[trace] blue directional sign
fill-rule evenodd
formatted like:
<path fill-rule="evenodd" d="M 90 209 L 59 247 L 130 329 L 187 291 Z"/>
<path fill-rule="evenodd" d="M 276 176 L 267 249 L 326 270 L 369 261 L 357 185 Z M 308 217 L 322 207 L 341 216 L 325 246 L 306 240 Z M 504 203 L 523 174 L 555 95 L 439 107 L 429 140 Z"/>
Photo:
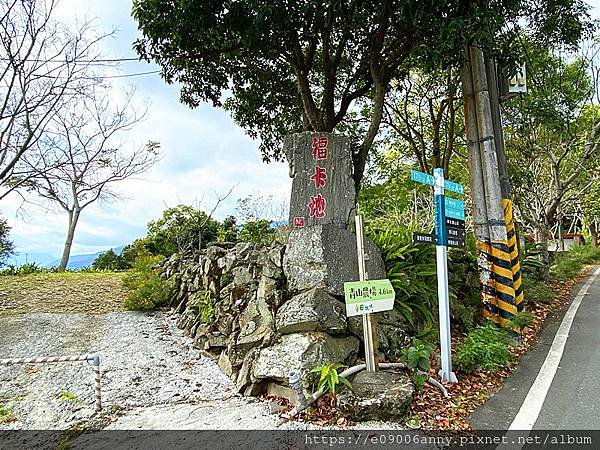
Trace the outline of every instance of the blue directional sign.
<path fill-rule="evenodd" d="M 435 180 L 433 176 L 426 173 L 414 170 L 411 170 L 411 180 L 414 181 L 432 186 L 436 185 L 435 184 Z"/>
<path fill-rule="evenodd" d="M 444 180 L 444 189 L 450 191 L 454 192 L 458 194 L 464 194 L 464 186 L 458 183 L 452 182 L 454 181 Z"/>
<path fill-rule="evenodd" d="M 454 199 L 447 197 L 444 198 L 445 208 L 445 216 L 448 217 L 461 220 L 465 220 L 464 205 L 464 201 Z"/>

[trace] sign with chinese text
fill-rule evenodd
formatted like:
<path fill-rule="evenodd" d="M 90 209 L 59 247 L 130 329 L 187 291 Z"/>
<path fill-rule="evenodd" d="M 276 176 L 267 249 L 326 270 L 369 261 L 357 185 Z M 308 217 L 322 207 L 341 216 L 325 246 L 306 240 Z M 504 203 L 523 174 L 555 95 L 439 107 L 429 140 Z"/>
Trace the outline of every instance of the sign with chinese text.
<path fill-rule="evenodd" d="M 348 138 L 328 133 L 311 133 L 307 132 L 287 136 L 284 143 L 284 150 L 290 166 L 290 175 L 293 179 L 290 206 L 290 216 L 289 222 L 292 228 L 302 228 L 315 225 L 336 224 L 346 228 L 354 214 L 355 204 L 355 192 L 351 169 L 352 165 L 350 144 Z"/>
<path fill-rule="evenodd" d="M 390 281 L 386 279 L 380 280 L 355 281 L 344 283 L 346 311 L 348 317 L 384 311 L 392 310 L 394 305 L 395 293 Z"/>

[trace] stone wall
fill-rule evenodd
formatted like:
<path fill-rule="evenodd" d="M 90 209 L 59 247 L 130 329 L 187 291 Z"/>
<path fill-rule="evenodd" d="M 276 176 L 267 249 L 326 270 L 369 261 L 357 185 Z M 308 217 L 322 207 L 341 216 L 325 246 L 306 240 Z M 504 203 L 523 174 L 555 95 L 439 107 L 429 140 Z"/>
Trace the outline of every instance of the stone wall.
<path fill-rule="evenodd" d="M 255 395 L 268 392 L 282 394 L 280 387 L 286 385 L 288 375 L 291 370 L 304 369 L 304 385 L 309 388 L 308 370 L 317 365 L 329 362 L 354 363 L 359 347 L 357 337 L 349 336 L 343 303 L 321 288 L 315 287 L 293 296 L 289 294 L 283 270 L 284 247 L 280 245 L 265 246 L 249 243 L 231 244 L 225 243 L 211 246 L 191 258 L 175 254 L 163 264 L 163 274 L 175 282 L 176 292 L 173 304 L 181 314 L 178 324 L 194 341 L 195 346 L 217 360 L 221 369 L 234 380 L 239 391 L 247 395 Z"/>
<path fill-rule="evenodd" d="M 247 396 L 268 393 L 286 396 L 291 394 L 286 388 L 289 371 L 301 369 L 305 389 L 312 390 L 311 367 L 330 362 L 355 363 L 360 355 L 362 334 L 360 320 L 347 320 L 343 298 L 343 284 L 336 280 L 351 280 L 357 278 L 356 246 L 354 233 L 332 225 L 294 230 L 293 234 L 307 234 L 300 239 L 298 235 L 288 247 L 276 244 L 266 246 L 250 243 L 217 243 L 192 256 L 174 255 L 163 263 L 163 274 L 174 281 L 175 293 L 172 304 L 181 315 L 177 323 L 194 341 L 194 346 L 217 361 L 220 367 L 235 383 L 239 391 Z M 380 350 L 386 351 L 390 346 L 390 340 L 397 342 L 403 338 L 403 324 L 392 311 L 380 316 L 384 321 L 378 334 Z M 367 245 L 368 267 L 372 278 L 386 277 L 379 250 L 369 241 Z"/>

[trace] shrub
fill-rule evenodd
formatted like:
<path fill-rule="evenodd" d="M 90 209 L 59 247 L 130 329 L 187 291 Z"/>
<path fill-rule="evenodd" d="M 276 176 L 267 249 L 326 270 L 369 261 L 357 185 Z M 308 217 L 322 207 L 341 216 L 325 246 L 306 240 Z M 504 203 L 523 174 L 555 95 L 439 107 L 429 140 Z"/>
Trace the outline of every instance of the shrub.
<path fill-rule="evenodd" d="M 271 227 L 271 221 L 262 219 L 245 222 L 241 227 L 238 237 L 241 242 L 252 242 L 262 244 L 269 244 L 273 242 L 275 235 L 275 229 Z"/>
<path fill-rule="evenodd" d="M 545 282 L 541 281 L 537 281 L 532 279 L 528 276 L 523 276 L 522 279 L 525 300 L 529 302 L 549 304 L 553 302 L 555 298 L 555 293 Z"/>
<path fill-rule="evenodd" d="M 571 258 L 567 255 L 563 256 L 558 254 L 555 258 L 555 264 L 551 268 L 551 272 L 554 277 L 559 280 L 563 281 L 574 277 L 579 274 L 582 268 L 583 268 L 583 264 L 578 259 Z"/>
<path fill-rule="evenodd" d="M 92 269 L 97 270 L 101 270 L 120 271 L 129 269 L 131 266 L 122 256 L 117 254 L 111 249 L 106 252 L 102 253 L 93 261 L 92 265 Z"/>
<path fill-rule="evenodd" d="M 147 254 L 138 256 L 134 263 L 133 267 L 125 277 L 123 281 L 124 286 L 129 290 L 125 302 L 126 308 L 138 311 L 148 311 L 169 301 L 172 289 L 171 283 L 160 276 L 157 266 L 165 258 L 161 256 L 152 256 Z"/>
<path fill-rule="evenodd" d="M 565 280 L 577 276 L 584 265 L 600 262 L 600 250 L 590 246 L 579 246 L 573 248 L 566 252 L 558 253 L 555 256 L 553 265 L 551 268 L 551 272 L 554 277 L 559 280 Z"/>
<path fill-rule="evenodd" d="M 524 328 L 528 327 L 532 324 L 534 319 L 533 314 L 529 311 L 523 310 L 513 317 L 514 318 L 510 321 L 513 327 L 517 328 L 519 331 L 519 333 L 522 333 Z"/>
<path fill-rule="evenodd" d="M 201 290 L 196 292 L 193 298 L 188 302 L 188 306 L 195 309 L 201 322 L 205 324 L 209 324 L 212 320 L 213 314 L 214 309 L 212 300 L 209 291 L 205 290 Z"/>
<path fill-rule="evenodd" d="M 380 249 L 385 262 L 387 276 L 390 280 L 396 292 L 394 308 L 402 314 L 414 331 L 431 326 L 435 321 L 435 311 L 437 311 L 437 291 L 435 250 L 433 246 L 413 244 L 410 229 L 393 229 L 389 228 L 385 230 L 375 229 L 369 229 L 368 235 Z"/>
<path fill-rule="evenodd" d="M 511 361 L 512 357 L 509 347 L 507 332 L 489 323 L 479 326 L 469 333 L 457 347 L 454 361 L 459 369 L 470 374 L 478 369 L 494 371 L 506 366 Z"/>
<path fill-rule="evenodd" d="M 427 373 L 431 367 L 430 358 L 433 347 L 432 345 L 414 337 L 412 346 L 408 348 L 403 349 L 401 359 L 412 371 L 412 375 L 413 381 L 417 390 L 422 390 L 425 382 L 428 377 Z M 421 371 L 426 373 L 418 373 Z"/>
<path fill-rule="evenodd" d="M 12 408 L 11 406 L 2 404 L 0 402 L 0 424 L 7 423 L 17 420 L 13 413 Z"/>

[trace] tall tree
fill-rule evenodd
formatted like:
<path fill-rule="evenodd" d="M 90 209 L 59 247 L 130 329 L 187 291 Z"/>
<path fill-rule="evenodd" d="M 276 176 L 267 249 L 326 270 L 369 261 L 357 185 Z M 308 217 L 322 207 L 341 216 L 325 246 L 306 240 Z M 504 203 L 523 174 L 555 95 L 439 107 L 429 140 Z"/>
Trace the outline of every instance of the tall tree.
<path fill-rule="evenodd" d="M 31 187 L 31 177 L 56 163 L 41 155 L 31 152 L 56 113 L 70 97 L 80 94 L 90 75 L 90 69 L 99 57 L 95 46 L 105 35 L 92 37 L 92 31 L 87 21 L 75 29 L 69 29 L 53 19 L 57 0 L 0 0 L 0 200 L 15 190 Z M 21 159 L 28 156 L 29 164 L 21 165 Z M 36 167 L 35 173 L 28 169 L 32 164 Z"/>
<path fill-rule="evenodd" d="M 127 94 L 122 105 L 116 105 L 114 99 L 110 98 L 111 91 L 101 86 L 96 86 L 85 95 L 71 99 L 52 117 L 50 126 L 37 145 L 43 148 L 40 152 L 59 162 L 51 169 L 36 173 L 33 187 L 41 197 L 54 202 L 68 214 L 68 228 L 59 269 L 66 269 L 76 228 L 82 211 L 92 203 L 109 201 L 117 196 L 111 185 L 146 171 L 159 159 L 159 143 L 150 142 L 140 149 L 129 151 L 125 149 L 121 139 L 123 133 L 131 130 L 145 115 L 136 114 L 131 104 L 132 93 Z M 29 167 L 33 172 L 36 167 Z"/>
<path fill-rule="evenodd" d="M 586 8 L 581 0 L 558 2 L 551 0 L 511 0 L 503 2 L 467 0 L 417 2 L 413 0 L 284 0 L 276 2 L 223 0 L 219 1 L 195 0 L 176 2 L 168 0 L 133 0 L 133 14 L 144 36 L 133 45 L 142 58 L 159 63 L 165 81 L 182 83 L 181 101 L 193 107 L 206 100 L 229 110 L 236 121 L 253 137 L 260 137 L 263 159 L 281 159 L 283 135 L 304 130 L 328 132 L 349 129 L 346 119 L 360 106 L 364 106 L 366 126 L 360 135 L 353 135 L 354 186 L 359 189 L 368 155 L 381 123 L 385 99 L 393 79 L 404 77 L 407 72 L 405 64 L 411 55 L 422 64 L 459 62 L 462 48 L 475 40 L 488 45 L 494 42 L 506 47 L 524 15 L 531 19 L 524 21 L 531 30 L 546 39 L 572 42 L 582 31 Z M 224 101 L 223 91 L 232 92 Z"/>
<path fill-rule="evenodd" d="M 585 178 L 587 170 L 597 163 L 600 152 L 600 109 L 591 103 L 595 89 L 588 60 L 571 56 L 571 61 L 567 62 L 563 56 L 550 49 L 528 44 L 527 48 L 528 90 L 527 95 L 505 102 L 506 144 L 508 150 L 515 203 L 525 223 L 534 229 L 538 239 L 542 244 L 547 263 L 547 238 L 550 228 L 561 221 L 565 203 L 579 202 L 591 185 Z"/>
<path fill-rule="evenodd" d="M 384 124 L 392 130 L 390 138 L 392 145 L 403 147 L 406 151 L 402 152 L 404 157 L 413 157 L 417 162 L 421 170 L 432 174 L 433 168 L 440 167 L 444 169 L 445 178 L 449 178 L 450 162 L 464 133 L 461 127 L 461 118 L 462 100 L 459 92 L 460 84 L 460 74 L 458 70 L 450 68 L 445 70 L 426 73 L 422 71 L 413 70 L 406 78 L 395 85 L 386 102 L 385 109 Z"/>

